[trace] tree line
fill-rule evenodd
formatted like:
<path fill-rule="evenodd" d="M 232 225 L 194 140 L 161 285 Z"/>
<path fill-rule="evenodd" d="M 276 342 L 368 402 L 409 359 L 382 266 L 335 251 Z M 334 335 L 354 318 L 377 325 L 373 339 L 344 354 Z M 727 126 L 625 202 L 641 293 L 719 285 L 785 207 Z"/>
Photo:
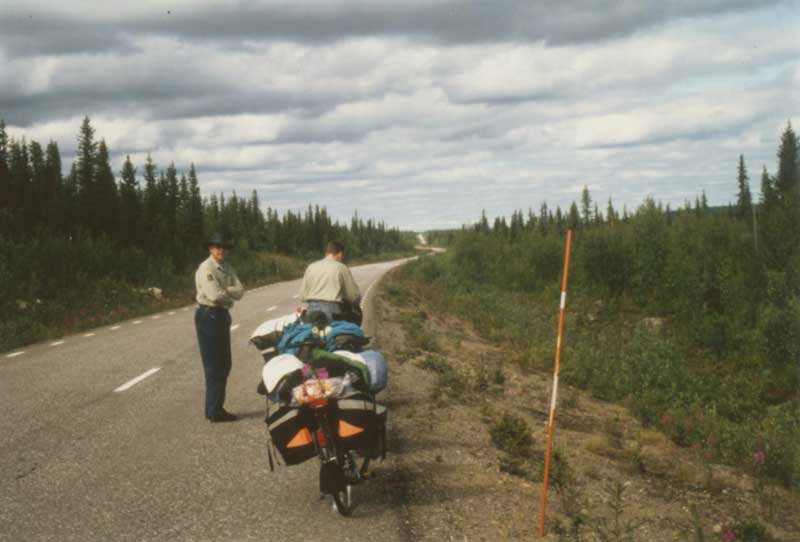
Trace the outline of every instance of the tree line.
<path fill-rule="evenodd" d="M 121 248 L 136 247 L 160 254 L 173 254 L 176 269 L 180 269 L 197 254 L 197 250 L 210 232 L 220 231 L 235 238 L 239 246 L 249 250 L 277 252 L 288 255 L 306 256 L 320 253 L 329 239 L 338 238 L 347 244 L 349 255 L 358 256 L 408 249 L 408 242 L 398 229 L 387 227 L 383 222 L 365 221 L 356 214 L 349 224 L 341 224 L 330 217 L 324 207 L 310 206 L 305 213 L 286 212 L 282 216 L 270 207 L 264 212 L 255 189 L 248 199 L 237 195 L 214 194 L 202 199 L 195 165 L 191 164 L 188 172 L 179 172 L 174 163 L 160 170 L 149 154 L 140 172 L 127 155 L 118 176 L 114 174 L 105 140 L 96 138 L 90 119 L 85 117 L 79 129 L 77 157 L 67 175 L 62 175 L 62 164 L 58 144 L 51 140 L 44 148 L 39 142 L 9 139 L 4 122 L 0 121 L 0 236 L 14 241 L 44 236 L 53 236 L 77 242 L 85 238 L 104 238 Z"/>
<path fill-rule="evenodd" d="M 736 168 L 737 200 L 724 207 L 710 207 L 704 192 L 675 211 L 648 197 L 634 212 L 616 210 L 610 197 L 603 212 L 593 200 L 587 187 L 583 188 L 579 204 L 573 201 L 566 213 L 542 204 L 539 213 L 515 211 L 508 222 L 503 216 L 490 225 L 485 215 L 465 231 L 494 238 L 496 252 L 504 241 L 511 246 L 520 244 L 511 260 L 523 263 L 519 267 L 509 266 L 507 259 L 494 267 L 492 258 L 479 258 L 481 269 L 464 261 L 465 270 L 474 269 L 475 277 L 525 289 L 541 286 L 544 279 L 560 272 L 559 253 L 541 242 L 553 233 L 557 242 L 569 227 L 576 232 L 575 258 L 578 283 L 602 295 L 633 295 L 641 304 L 656 314 L 673 316 L 687 326 L 700 345 L 710 348 L 719 356 L 748 347 L 765 355 L 776 365 L 791 369 L 794 379 L 800 380 L 800 145 L 790 122 L 781 136 L 777 156 L 777 169 L 772 175 L 764 165 L 761 170 L 758 201 L 754 201 L 745 159 L 740 154 Z M 522 250 L 527 242 L 530 250 Z"/>
<path fill-rule="evenodd" d="M 442 258 L 426 259 L 415 266 L 424 284 L 432 284 L 432 297 L 441 294 L 443 310 L 451 309 L 512 348 L 523 363 L 550 368 L 555 311 L 563 265 L 564 235 L 569 227 L 574 233 L 562 377 L 567 383 L 588 389 L 601 400 L 624 401 L 646 424 L 660 426 L 682 445 L 706 447 L 712 458 L 751 468 L 754 451 L 766 453 L 766 473 L 800 488 L 800 244 L 800 150 L 797 136 L 789 123 L 779 139 L 776 170 L 761 169 L 757 195 L 752 191 L 746 161 L 741 154 L 731 168 L 731 180 L 736 182 L 736 202 L 712 208 L 702 193 L 675 211 L 649 197 L 637 209 L 617 211 L 610 199 L 601 211 L 586 187 L 566 212 L 541 205 L 539 213 L 515 211 L 509 220 L 498 218 L 490 224 L 484 213 L 477 221 L 451 236 L 450 250 Z"/>

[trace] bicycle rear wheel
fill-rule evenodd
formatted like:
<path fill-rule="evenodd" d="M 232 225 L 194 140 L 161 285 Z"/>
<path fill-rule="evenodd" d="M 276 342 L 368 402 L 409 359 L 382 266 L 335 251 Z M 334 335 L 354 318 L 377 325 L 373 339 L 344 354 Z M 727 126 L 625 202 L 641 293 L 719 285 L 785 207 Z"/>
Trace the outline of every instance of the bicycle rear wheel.
<path fill-rule="evenodd" d="M 335 507 L 342 516 L 350 516 L 353 508 L 352 493 L 352 485 L 348 484 L 343 488 L 332 495 Z"/>

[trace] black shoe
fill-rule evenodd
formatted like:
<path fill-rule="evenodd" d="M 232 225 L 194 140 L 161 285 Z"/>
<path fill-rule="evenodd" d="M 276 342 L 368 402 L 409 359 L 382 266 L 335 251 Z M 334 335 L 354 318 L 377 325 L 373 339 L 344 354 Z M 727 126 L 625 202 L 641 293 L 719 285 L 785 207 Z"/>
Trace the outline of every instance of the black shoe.
<path fill-rule="evenodd" d="M 239 418 L 237 416 L 228 412 L 223 409 L 221 413 L 208 417 L 208 419 L 211 423 L 230 422 L 235 421 Z"/>

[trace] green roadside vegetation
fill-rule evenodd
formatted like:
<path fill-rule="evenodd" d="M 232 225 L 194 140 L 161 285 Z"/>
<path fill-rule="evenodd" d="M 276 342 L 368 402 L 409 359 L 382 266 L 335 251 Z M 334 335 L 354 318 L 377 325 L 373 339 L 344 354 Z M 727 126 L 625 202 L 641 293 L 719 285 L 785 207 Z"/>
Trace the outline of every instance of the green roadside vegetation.
<path fill-rule="evenodd" d="M 568 213 L 552 212 L 543 205 L 539 215 L 515 213 L 510 222 L 498 218 L 491 227 L 484 216 L 474 227 L 464 228 L 450 244 L 448 253 L 412 262 L 399 273 L 401 283 L 429 301 L 436 311 L 466 319 L 484 336 L 503 348 L 521 367 L 534 371 L 552 372 L 566 229 L 573 228 L 574 236 L 561 377 L 567 383 L 590 391 L 595 398 L 623 403 L 647 425 L 658 428 L 682 446 L 691 447 L 709 461 L 735 465 L 760 479 L 770 479 L 800 490 L 800 189 L 797 138 L 789 125 L 780 141 L 777 173 L 762 172 L 759 204 L 751 200 L 743 157 L 739 162 L 737 205 L 710 210 L 703 195 L 677 212 L 648 199 L 633 213 L 615 211 L 611 201 L 602 214 L 585 188 L 580 207 L 574 203 Z"/>
<path fill-rule="evenodd" d="M 191 303 L 194 295 L 193 277 L 196 266 L 208 255 L 203 243 L 212 232 L 222 232 L 235 240 L 235 249 L 230 258 L 246 288 L 301 276 L 307 262 L 322 256 L 326 242 L 337 238 L 346 245 L 349 264 L 362 263 L 412 255 L 416 235 L 356 215 L 345 225 L 331 218 L 324 207 L 309 205 L 304 212 L 286 212 L 281 216 L 268 206 L 265 212 L 254 190 L 249 198 L 222 194 L 201 198 L 195 165 L 181 173 L 173 163 L 160 170 L 148 155 L 140 175 L 128 156 L 117 178 L 111 168 L 109 150 L 103 140 L 97 140 L 89 120 L 85 118 L 78 135 L 78 156 L 68 175 L 63 175 L 58 145 L 53 140 L 46 145 L 9 138 L 0 119 L 0 311 L 0 353 L 33 342 Z M 161 291 L 155 296 L 151 287 Z"/>

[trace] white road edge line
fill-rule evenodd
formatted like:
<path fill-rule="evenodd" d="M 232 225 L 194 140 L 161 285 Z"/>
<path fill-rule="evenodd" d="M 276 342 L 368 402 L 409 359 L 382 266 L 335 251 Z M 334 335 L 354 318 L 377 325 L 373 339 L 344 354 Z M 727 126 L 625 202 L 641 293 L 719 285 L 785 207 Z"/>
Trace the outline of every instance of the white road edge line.
<path fill-rule="evenodd" d="M 12 358 L 21 355 L 25 353 L 25 351 L 18 351 L 6 355 L 7 358 Z"/>
<path fill-rule="evenodd" d="M 267 312 L 271 312 L 277 309 L 277 306 L 271 306 L 266 309 Z"/>
<path fill-rule="evenodd" d="M 377 280 L 373 280 L 369 285 L 362 299 L 361 304 L 361 305 L 362 310 L 367 300 L 371 290 L 376 281 Z"/>
<path fill-rule="evenodd" d="M 231 326 L 230 330 L 233 331 L 234 331 L 240 327 L 240 324 L 235 324 Z"/>
<path fill-rule="evenodd" d="M 157 367 L 151 369 L 127 382 L 124 384 L 113 390 L 116 393 L 123 392 L 145 379 L 159 371 L 161 367 Z"/>
<path fill-rule="evenodd" d="M 66 342 L 63 340 L 59 340 L 61 341 L 57 341 L 50 344 L 50 346 L 58 346 L 63 344 Z"/>

